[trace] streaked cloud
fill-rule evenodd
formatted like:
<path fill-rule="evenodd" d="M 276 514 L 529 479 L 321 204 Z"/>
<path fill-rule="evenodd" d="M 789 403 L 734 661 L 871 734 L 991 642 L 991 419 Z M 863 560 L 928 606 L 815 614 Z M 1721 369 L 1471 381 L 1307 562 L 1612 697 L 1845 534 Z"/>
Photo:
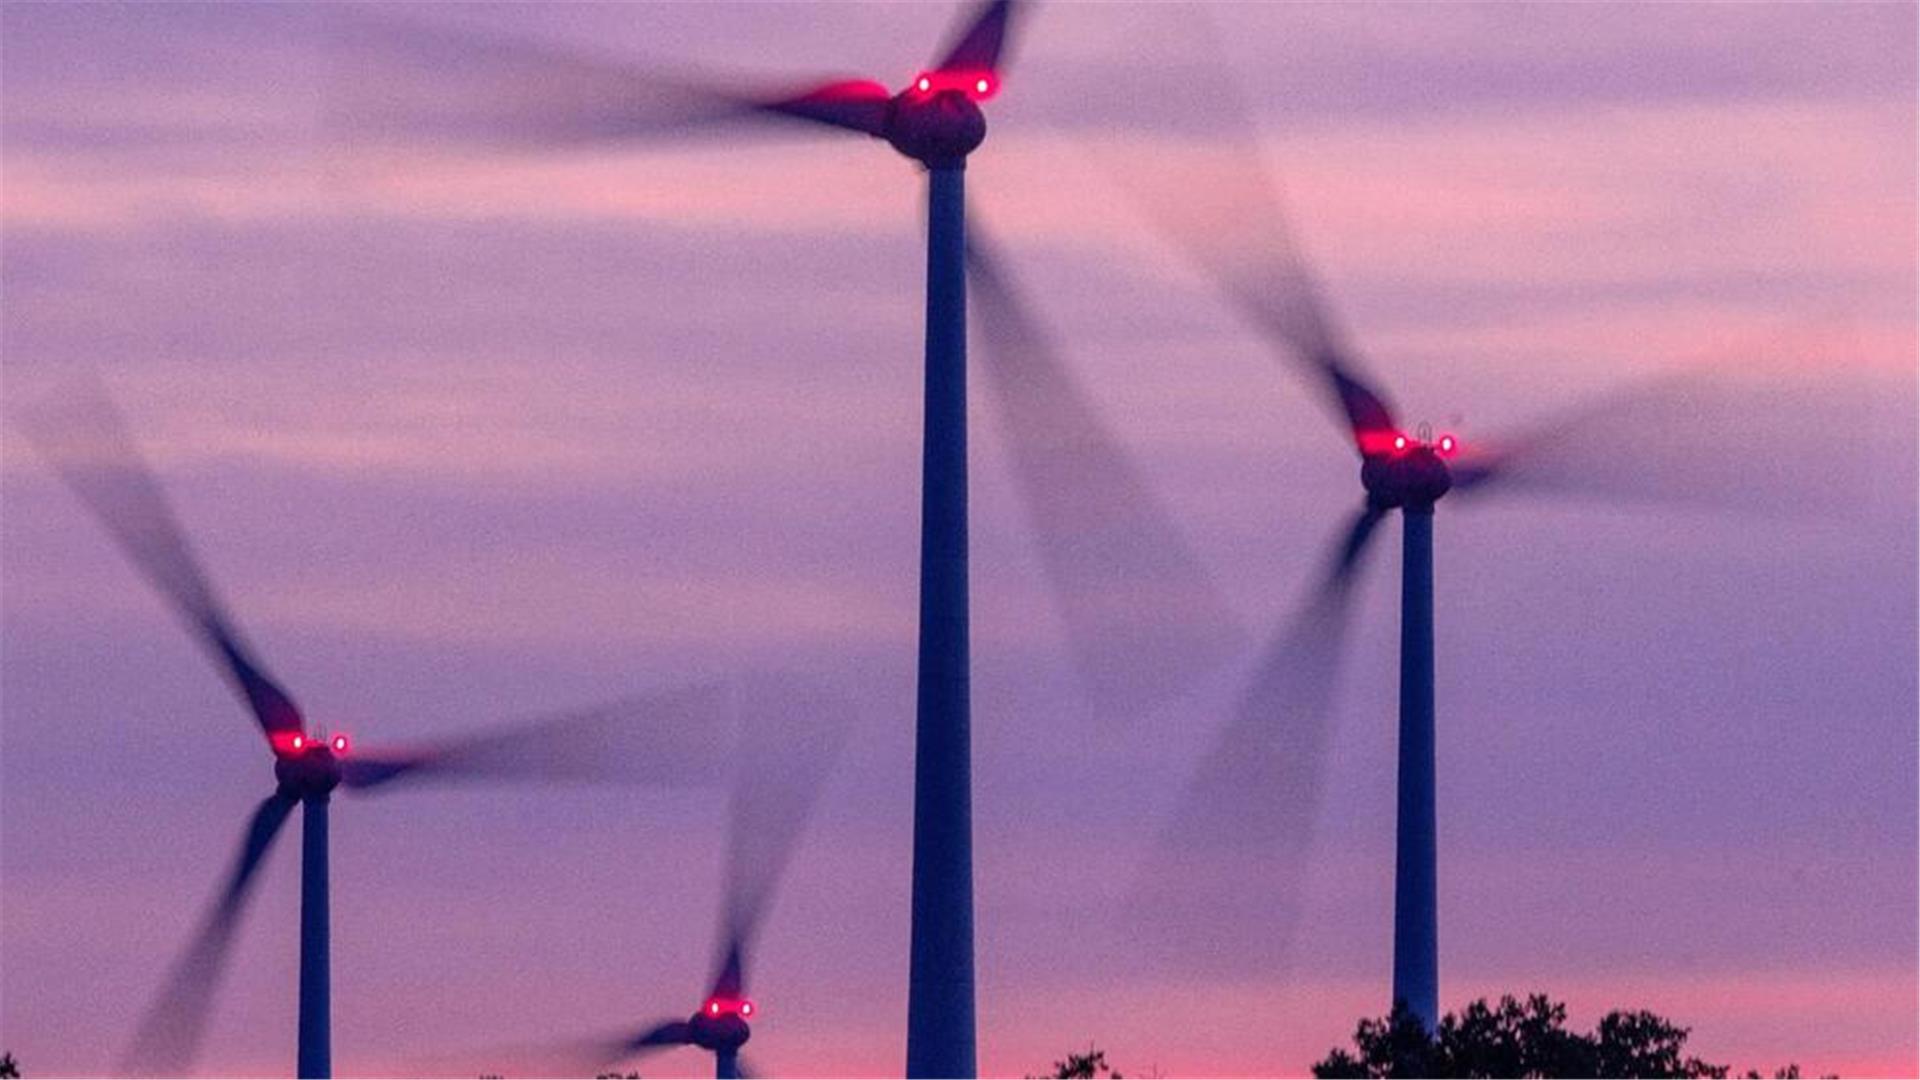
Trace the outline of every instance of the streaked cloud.
<path fill-rule="evenodd" d="M 1446 998 L 1536 987 L 1567 997 L 1581 1022 L 1614 1005 L 1648 1005 L 1694 1026 L 1699 1053 L 1746 1067 L 1896 1074 L 1912 1069 L 1915 899 L 1915 10 L 1905 5 L 1285 5 L 1215 10 L 1224 68 L 1171 4 L 1043 9 L 969 177 L 979 205 L 1103 410 L 1140 454 L 1241 619 L 1262 633 L 1285 613 L 1352 491 L 1352 466 L 1308 397 L 1142 225 L 1104 169 L 1135 154 L 1207 168 L 1211 96 L 1245 94 L 1306 246 L 1367 357 L 1413 415 L 1491 435 L 1676 365 L 1737 370 L 1769 398 L 1711 467 L 1783 461 L 1857 508 L 1831 518 L 1588 505 L 1462 508 L 1442 518 L 1441 667 Z M 898 1067 L 902 1030 L 922 256 L 914 172 L 877 144 L 701 141 L 542 155 L 487 149 L 346 153 L 323 125 L 327 74 L 316 9 L 173 4 L 4 6 L 4 340 L 9 411 L 79 370 L 100 371 L 121 400 L 240 619 L 315 714 L 394 739 L 600 699 L 738 665 L 819 664 L 867 680 L 875 719 L 848 761 L 769 926 L 758 1057 L 776 1070 L 869 1075 Z M 1248 1075 L 1305 1065 L 1382 1004 L 1391 862 L 1392 556 L 1381 557 L 1361 601 L 1308 916 L 1285 970 L 1144 969 L 1114 911 L 1235 686 L 1228 672 L 1188 705 L 1121 732 L 1088 722 L 982 397 L 973 456 L 983 1064 L 1020 1074 L 1092 1038 L 1124 1068 Z M 30 1070 L 104 1069 L 201 900 L 264 768 L 225 690 L 9 427 L 4 485 L 4 1039 Z M 342 1067 L 388 1073 L 441 1053 L 653 1016 L 698 989 L 717 869 L 717 807 L 589 795 L 359 806 L 338 820 L 336 966 Z M 404 13 L 639 61 L 664 55 L 774 78 L 796 66 L 904 79 L 937 45 L 944 5 L 500 5 Z M 292 988 L 292 863 L 270 876 L 211 1040 L 222 1073 L 284 1069 Z M 1258 867 L 1222 923 L 1261 955 Z"/>

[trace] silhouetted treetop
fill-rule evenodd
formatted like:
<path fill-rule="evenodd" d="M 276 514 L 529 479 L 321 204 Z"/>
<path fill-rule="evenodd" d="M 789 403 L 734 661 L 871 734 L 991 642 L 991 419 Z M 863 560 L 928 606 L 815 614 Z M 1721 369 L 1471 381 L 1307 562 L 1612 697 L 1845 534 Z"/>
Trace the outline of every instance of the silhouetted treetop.
<path fill-rule="evenodd" d="M 1107 1064 L 1104 1052 L 1090 1045 L 1085 1053 L 1070 1053 L 1065 1059 L 1054 1062 L 1051 1071 L 1044 1074 L 1045 1080 L 1099 1080 L 1104 1077 L 1113 1080 L 1124 1080 L 1123 1074 L 1113 1070 Z M 1027 1080 L 1042 1080 L 1030 1076 Z"/>
<path fill-rule="evenodd" d="M 1356 1027 L 1352 1050 L 1335 1048 L 1312 1068 L 1316 1078 L 1434 1077 L 1439 1078 L 1547 1078 L 1570 1077 L 1623 1078 L 1726 1078 L 1730 1069 L 1684 1054 L 1690 1030 L 1646 1010 L 1616 1010 L 1603 1017 L 1590 1035 L 1567 1029 L 1565 1004 L 1534 993 L 1522 1001 L 1508 994 L 1492 1006 L 1483 998 L 1443 1017 L 1436 1031 L 1427 1033 L 1414 1016 L 1397 1006 L 1387 1017 L 1362 1019 Z M 1799 1077 L 1798 1067 L 1790 1065 L 1774 1073 L 1777 1078 Z"/>

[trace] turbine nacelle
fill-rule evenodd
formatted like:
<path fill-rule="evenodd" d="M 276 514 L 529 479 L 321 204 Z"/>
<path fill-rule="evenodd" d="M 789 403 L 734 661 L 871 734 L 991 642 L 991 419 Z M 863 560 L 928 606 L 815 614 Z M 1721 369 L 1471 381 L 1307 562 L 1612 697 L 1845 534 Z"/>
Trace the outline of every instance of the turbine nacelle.
<path fill-rule="evenodd" d="M 317 735 L 296 732 L 275 734 L 269 738 L 275 757 L 275 774 L 282 792 L 292 798 L 326 796 L 341 780 L 340 760 L 350 750 L 350 741 L 345 734 Z"/>
<path fill-rule="evenodd" d="M 753 1002 L 744 998 L 728 998 L 716 996 L 711 998 L 688 1021 L 687 1041 L 704 1049 L 715 1052 L 737 1050 L 752 1037 L 748 1019 L 756 1011 Z"/>
<path fill-rule="evenodd" d="M 1365 432 L 1361 437 L 1363 459 L 1361 478 L 1367 492 L 1369 505 L 1380 509 L 1409 508 L 1415 510 L 1429 509 L 1452 488 L 1452 474 L 1444 460 L 1459 452 L 1459 440 L 1451 434 L 1442 434 L 1436 439 L 1424 423 L 1412 436 L 1402 431 Z"/>
<path fill-rule="evenodd" d="M 968 72 L 938 71 L 923 73 L 890 101 L 882 136 L 899 152 L 932 167 L 956 165 L 983 142 L 987 124 L 978 103 L 994 96 L 1000 85 L 992 72 Z"/>

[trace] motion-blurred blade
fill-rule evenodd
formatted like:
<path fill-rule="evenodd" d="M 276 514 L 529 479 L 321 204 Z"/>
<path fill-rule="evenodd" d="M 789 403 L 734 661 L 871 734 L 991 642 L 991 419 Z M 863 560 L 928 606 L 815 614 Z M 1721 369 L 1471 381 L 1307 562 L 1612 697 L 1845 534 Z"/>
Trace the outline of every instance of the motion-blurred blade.
<path fill-rule="evenodd" d="M 977 6 L 957 34 L 954 42 L 937 66 L 937 71 L 962 73 L 989 72 L 997 75 L 1001 67 L 1011 24 L 1016 17 L 1017 4 L 1010 0 L 990 0 Z"/>
<path fill-rule="evenodd" d="M 710 996 L 737 999 L 744 994 L 747 957 L 782 877 L 856 717 L 850 701 L 819 684 L 796 678 L 768 678 L 742 683 L 736 696 L 743 719 L 744 740 L 730 808 L 729 833 L 723 881 L 725 892 L 720 946 Z"/>
<path fill-rule="evenodd" d="M 880 137 L 884 136 L 891 95 L 885 87 L 874 81 L 848 80 L 828 83 L 806 92 L 782 98 L 772 98 L 751 102 L 752 107 L 766 113 L 812 121 Z"/>
<path fill-rule="evenodd" d="M 490 1048 L 482 1059 L 492 1068 L 509 1066 L 528 1075 L 556 1076 L 612 1075 L 607 1072 L 614 1064 L 677 1046 L 691 1044 L 691 1031 L 684 1020 L 664 1020 L 637 1032 L 621 1031 L 541 1044 Z M 458 1058 L 445 1058 L 414 1068 L 413 1073 L 424 1074 L 454 1071 L 457 1061 L 464 1061 L 470 1050 Z"/>
<path fill-rule="evenodd" d="M 728 999 L 737 999 L 744 995 L 745 981 L 745 938 L 730 927 L 734 917 L 729 914 L 730 926 L 722 955 L 718 959 L 715 975 L 709 990 L 709 997 Z"/>
<path fill-rule="evenodd" d="M 255 873 L 297 801 L 277 792 L 260 803 L 249 825 L 227 882 L 142 1021 L 120 1069 L 125 1075 L 187 1076 L 206 1029 L 212 998 L 222 979 L 235 928 L 249 898 Z"/>
<path fill-rule="evenodd" d="M 673 1021 L 669 1020 L 658 1024 L 629 1039 L 625 1048 L 630 1052 L 653 1048 L 662 1048 L 689 1044 L 691 1040 L 691 1032 L 688 1024 L 684 1021 Z"/>
<path fill-rule="evenodd" d="M 1784 514 L 1826 511 L 1846 506 L 1859 487 L 1858 475 L 1873 467 L 1849 440 L 1859 421 L 1848 400 L 1701 374 L 1683 374 L 1639 385 L 1566 411 L 1511 438 L 1481 440 L 1468 434 L 1450 467 L 1455 494 L 1575 497 L 1615 502 L 1749 509 Z"/>
<path fill-rule="evenodd" d="M 1361 560 L 1385 511 L 1364 506 L 1344 532 L 1306 606 L 1278 632 L 1257 664 L 1231 718 L 1200 765 L 1135 889 L 1135 905 L 1155 940 L 1200 963 L 1270 963 L 1283 956 L 1298 910 L 1321 796 L 1332 729 L 1333 702 L 1350 622 L 1351 598 Z"/>
<path fill-rule="evenodd" d="M 1318 284 L 1284 222 L 1281 206 L 1260 168 L 1256 146 L 1250 141 L 1242 147 L 1229 138 L 1205 154 L 1234 158 L 1223 165 L 1204 170 L 1181 168 L 1176 157 L 1144 164 L 1124 181 L 1159 228 L 1255 330 L 1292 362 L 1302 366 L 1317 381 L 1362 454 L 1379 452 L 1398 428 L 1392 408 L 1362 374 L 1359 362 L 1326 312 Z"/>
<path fill-rule="evenodd" d="M 579 1037 L 514 1044 L 464 1048 L 419 1059 L 399 1071 L 397 1075 L 471 1075 L 478 1069 L 482 1075 L 522 1075 L 548 1077 L 609 1075 L 614 1064 L 690 1043 L 690 1030 L 684 1020 L 664 1020 L 637 1031 L 625 1028 Z"/>
<path fill-rule="evenodd" d="M 249 652 L 206 578 L 156 479 L 147 469 L 103 389 L 89 385 L 23 418 L 30 435 L 67 485 L 104 526 L 124 552 L 223 667 L 269 738 L 302 731 L 301 712 Z"/>
<path fill-rule="evenodd" d="M 984 347 L 980 357 L 1005 432 L 1016 485 L 1034 530 L 1041 560 L 1067 626 L 1080 670 L 1095 704 L 1103 713 L 1148 709 L 1178 695 L 1225 661 L 1242 643 L 1237 622 L 1143 475 L 1105 424 L 998 261 L 981 228 L 974 223 L 968 251 L 974 306 Z"/>
<path fill-rule="evenodd" d="M 763 93 L 721 88 L 725 82 L 638 63 L 580 54 L 560 47 L 492 36 L 454 27 L 393 20 L 355 11 L 332 19 L 328 116 L 338 138 L 347 142 L 436 141 L 529 146 L 564 145 L 695 133 L 755 118 L 787 117 L 873 134 L 882 130 L 888 96 L 876 83 L 828 79 L 802 89 Z"/>
<path fill-rule="evenodd" d="M 1304 368 L 1349 429 L 1362 455 L 1385 450 L 1398 426 L 1384 394 L 1364 375 L 1359 360 L 1327 307 L 1315 274 L 1290 227 L 1277 182 L 1268 174 L 1254 117 L 1232 83 L 1217 74 L 1230 66 L 1200 18 L 1181 19 L 1179 31 L 1195 38 L 1190 47 L 1214 60 L 1206 70 L 1183 66 L 1161 78 L 1146 70 L 1133 83 L 1134 92 L 1156 98 L 1162 108 L 1190 110 L 1205 136 L 1158 152 L 1143 152 L 1135 145 L 1098 145 L 1106 172 L 1127 192 L 1145 217 L 1254 329 L 1289 361 Z"/>
<path fill-rule="evenodd" d="M 602 1069 L 614 1063 L 639 1057 L 680 1046 L 693 1045 L 691 1029 L 687 1022 L 682 1020 L 665 1020 L 645 1029 L 636 1034 L 604 1041 L 596 1047 L 597 1055 L 592 1062 L 592 1068 Z"/>
<path fill-rule="evenodd" d="M 738 730 L 727 692 L 720 686 L 701 686 L 636 698 L 590 710 L 502 726 L 488 731 L 409 749 L 349 753 L 340 762 L 342 784 L 353 790 L 381 789 L 406 782 L 614 782 L 680 788 L 710 785 L 724 781 Z"/>

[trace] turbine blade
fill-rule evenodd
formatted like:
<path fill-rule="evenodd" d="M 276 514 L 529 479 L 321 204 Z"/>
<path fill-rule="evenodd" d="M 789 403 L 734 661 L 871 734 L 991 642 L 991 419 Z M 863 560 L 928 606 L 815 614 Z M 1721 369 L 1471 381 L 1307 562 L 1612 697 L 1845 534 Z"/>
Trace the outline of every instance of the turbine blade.
<path fill-rule="evenodd" d="M 360 792 L 402 783 L 443 782 L 608 782 L 687 788 L 719 782 L 726 774 L 735 727 L 726 692 L 720 686 L 699 686 L 639 697 L 593 709 L 520 722 L 409 749 L 350 753 L 340 760 L 342 784 Z"/>
<path fill-rule="evenodd" d="M 731 926 L 733 919 L 730 913 L 728 931 L 710 988 L 709 996 L 736 1000 L 743 995 L 745 984 L 745 936 Z"/>
<path fill-rule="evenodd" d="M 1464 445 L 1458 460 L 1450 465 L 1454 492 L 1481 493 L 1500 488 L 1524 489 L 1529 482 L 1579 480 L 1619 445 L 1606 446 L 1621 425 L 1630 426 L 1635 417 L 1655 419 L 1652 429 L 1628 433 L 1644 436 L 1688 424 L 1692 420 L 1685 390 L 1679 382 L 1669 382 L 1637 387 L 1566 411 L 1514 436 Z M 1571 473 L 1570 477 L 1557 474 L 1556 466 Z"/>
<path fill-rule="evenodd" d="M 269 738 L 302 732 L 301 712 L 249 651 L 205 576 L 159 484 L 140 457 L 104 389 L 91 383 L 23 418 L 29 435 L 62 479 L 114 539 L 120 548 L 220 665 Z"/>
<path fill-rule="evenodd" d="M 850 701 L 815 682 L 793 678 L 768 678 L 741 684 L 738 695 L 745 735 L 730 808 L 728 844 L 724 868 L 724 909 L 719 950 L 710 995 L 737 999 L 744 993 L 747 959 L 762 922 L 856 716 Z"/>
<path fill-rule="evenodd" d="M 676 1046 L 691 1043 L 691 1033 L 685 1021 L 666 1020 L 638 1031 L 626 1029 L 530 1044 L 499 1045 L 477 1049 L 472 1047 L 419 1060 L 400 1071 L 400 1075 L 424 1075 L 471 1074 L 477 1065 L 488 1074 L 554 1077 L 587 1076 L 608 1072 L 614 1064 Z"/>
<path fill-rule="evenodd" d="M 1173 161 L 1144 165 L 1125 181 L 1155 224 L 1249 325 L 1282 355 L 1317 383 L 1363 455 L 1380 451 L 1398 429 L 1393 408 L 1362 372 L 1360 362 L 1327 312 L 1318 283 L 1285 223 L 1281 206 L 1261 169 L 1256 144 L 1227 136 L 1209 153 L 1240 156 L 1226 167 L 1202 172 L 1180 169 Z"/>
<path fill-rule="evenodd" d="M 795 95 L 752 101 L 750 106 L 764 113 L 803 119 L 883 138 L 892 95 L 879 83 L 861 80 L 841 80 L 827 83 Z"/>
<path fill-rule="evenodd" d="M 1182 67 L 1176 79 L 1159 79 L 1147 90 L 1169 105 L 1183 104 L 1208 125 L 1205 142 L 1187 143 L 1166 154 L 1102 147 L 1108 170 L 1151 224 L 1248 324 L 1284 358 L 1310 376 L 1364 455 L 1385 450 L 1398 426 L 1385 394 L 1366 376 L 1357 355 L 1326 304 L 1319 281 L 1290 226 L 1277 183 L 1268 173 L 1253 114 L 1228 81 Z M 1214 58 L 1213 70 L 1220 70 L 1222 50 L 1199 19 L 1186 19 L 1180 27 L 1207 39 L 1196 48 Z"/>
<path fill-rule="evenodd" d="M 629 1053 L 651 1048 L 661 1048 L 690 1044 L 692 1040 L 690 1026 L 684 1021 L 670 1021 L 662 1022 L 635 1035 L 626 1042 L 625 1050 Z"/>
<path fill-rule="evenodd" d="M 424 139 L 461 143 L 554 146 L 687 134 L 770 116 L 800 119 L 876 135 L 882 131 L 889 94 L 875 83 L 833 79 L 799 90 L 759 93 L 723 89 L 719 80 L 450 27 L 379 18 L 363 13 L 336 13 L 330 43 L 334 76 L 328 89 L 329 119 L 344 140 L 413 142 Z"/>
<path fill-rule="evenodd" d="M 259 804 L 242 839 L 240 849 L 225 885 L 204 917 L 201 926 L 173 968 L 139 1026 L 119 1071 L 126 1075 L 187 1076 L 207 1027 L 213 995 L 222 980 L 233 935 L 250 894 L 256 871 L 297 801 L 277 792 Z"/>
<path fill-rule="evenodd" d="M 1171 930 L 1177 950 L 1196 959 L 1247 958 L 1261 945 L 1283 952 L 1298 910 L 1301 884 L 1309 859 L 1331 737 L 1334 695 L 1351 619 L 1351 599 L 1361 560 L 1386 512 L 1364 506 L 1344 531 L 1306 605 L 1281 627 L 1264 652 L 1235 708 L 1186 790 L 1135 891 L 1137 909 L 1157 928 Z"/>
<path fill-rule="evenodd" d="M 1449 463 L 1455 493 L 1466 496 L 1494 495 L 1573 496 L 1617 502 L 1765 510 L 1774 514 L 1839 510 L 1858 497 L 1857 476 L 1872 469 L 1866 446 L 1848 443 L 1861 425 L 1854 401 L 1783 392 L 1778 386 L 1742 383 L 1700 374 L 1678 374 L 1643 383 L 1564 411 L 1510 438 L 1464 439 L 1457 459 Z"/>
<path fill-rule="evenodd" d="M 539 1076 L 577 1076 L 604 1073 L 617 1063 L 673 1047 L 692 1044 L 690 1028 L 685 1021 L 666 1020 L 638 1031 L 619 1031 L 532 1045 L 491 1048 L 481 1059 L 491 1068 L 511 1067 L 513 1071 Z M 468 1049 L 458 1058 L 449 1057 L 422 1064 L 411 1071 L 417 1074 L 434 1074 L 454 1071 L 474 1052 Z"/>
<path fill-rule="evenodd" d="M 998 74 L 1012 23 L 1016 18 L 1018 5 L 1011 0 L 990 0 L 975 6 L 937 66 L 936 71 L 965 73 L 984 72 Z"/>
<path fill-rule="evenodd" d="M 1322 586 L 1322 592 L 1347 589 L 1360 559 L 1386 511 L 1368 503 L 1355 517 L 1344 536 L 1327 579 Z"/>
<path fill-rule="evenodd" d="M 1033 527 L 1042 563 L 1066 623 L 1080 671 L 1096 707 L 1106 714 L 1125 708 L 1152 708 L 1189 688 L 1239 648 L 1242 635 L 1234 617 L 1146 479 L 1100 416 L 999 262 L 978 223 L 974 223 L 967 253 L 987 383 L 1002 421 L 1018 491 Z"/>

